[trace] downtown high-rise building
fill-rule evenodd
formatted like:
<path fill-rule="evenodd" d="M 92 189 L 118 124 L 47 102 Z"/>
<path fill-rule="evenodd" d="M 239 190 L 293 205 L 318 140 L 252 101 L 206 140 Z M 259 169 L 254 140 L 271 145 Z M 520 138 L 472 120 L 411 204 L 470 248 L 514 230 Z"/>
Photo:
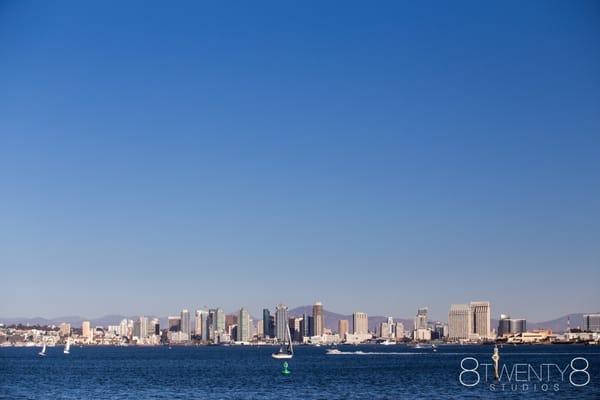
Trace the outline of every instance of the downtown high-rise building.
<path fill-rule="evenodd" d="M 583 317 L 583 330 L 587 332 L 600 332 L 600 314 L 584 314 Z"/>
<path fill-rule="evenodd" d="M 148 318 L 144 316 L 140 316 L 139 319 L 139 329 L 138 338 L 140 339 L 144 339 L 148 337 L 149 329 L 149 320 Z"/>
<path fill-rule="evenodd" d="M 168 331 L 171 332 L 179 332 L 181 329 L 181 317 L 179 316 L 168 316 L 167 321 L 168 319 Z"/>
<path fill-rule="evenodd" d="M 262 321 L 263 327 L 263 337 L 267 338 L 271 338 L 273 336 L 271 322 L 271 317 L 270 310 L 264 307 L 263 312 L 263 317 Z"/>
<path fill-rule="evenodd" d="M 278 304 L 276 308 L 275 315 L 275 323 L 276 337 L 278 341 L 282 341 L 286 340 L 287 336 L 288 312 L 288 307 L 282 304 Z"/>
<path fill-rule="evenodd" d="M 181 322 L 181 332 L 187 335 L 187 339 L 190 339 L 191 335 L 191 331 L 190 314 L 188 310 L 187 309 L 183 309 L 180 314 Z"/>
<path fill-rule="evenodd" d="M 472 323 L 472 330 L 473 334 L 478 335 L 479 338 L 486 339 L 491 337 L 491 310 L 489 301 L 476 301 L 470 303 L 470 306 L 473 320 Z"/>
<path fill-rule="evenodd" d="M 207 334 L 207 325 L 208 311 L 202 310 L 196 310 L 195 315 L 195 319 L 194 334 L 202 340 L 204 341 L 208 339 Z"/>
<path fill-rule="evenodd" d="M 316 302 L 313 306 L 312 312 L 313 314 L 313 334 L 316 336 L 323 336 L 325 327 L 324 322 L 324 315 L 323 306 L 321 302 Z"/>
<path fill-rule="evenodd" d="M 342 339 L 346 338 L 345 337 L 349 332 L 349 322 L 347 319 L 343 319 L 338 321 L 338 333 L 340 338 Z"/>
<path fill-rule="evenodd" d="M 217 308 L 215 314 L 216 321 L 215 325 L 217 333 L 221 333 L 225 332 L 225 314 L 222 308 Z"/>
<path fill-rule="evenodd" d="M 471 323 L 472 319 L 470 306 L 467 304 L 454 304 L 451 305 L 448 317 L 448 337 L 452 340 L 457 340 L 468 339 L 471 332 Z"/>
<path fill-rule="evenodd" d="M 251 337 L 250 316 L 248 312 L 245 308 L 241 308 L 237 320 L 238 324 L 237 325 L 237 340 L 240 341 L 245 342 L 250 341 Z"/>
<path fill-rule="evenodd" d="M 364 334 L 368 334 L 368 314 L 361 312 L 354 312 L 352 317 L 353 327 L 353 334 L 357 334 L 361 335 Z"/>
<path fill-rule="evenodd" d="M 497 335 L 499 337 L 521 333 L 527 331 L 526 324 L 526 319 L 516 319 L 502 313 L 498 322 Z"/>
<path fill-rule="evenodd" d="M 489 301 L 475 301 L 468 304 L 454 304 L 450 307 L 448 322 L 448 336 L 450 340 L 473 339 L 487 339 L 491 338 L 491 309 Z"/>
<path fill-rule="evenodd" d="M 93 332 L 90 321 L 83 321 L 82 324 L 82 336 L 90 343 L 93 339 Z"/>
<path fill-rule="evenodd" d="M 424 308 L 419 308 L 415 317 L 414 322 L 414 329 L 416 330 L 423 329 L 427 329 L 428 327 L 428 308 L 426 307 Z"/>

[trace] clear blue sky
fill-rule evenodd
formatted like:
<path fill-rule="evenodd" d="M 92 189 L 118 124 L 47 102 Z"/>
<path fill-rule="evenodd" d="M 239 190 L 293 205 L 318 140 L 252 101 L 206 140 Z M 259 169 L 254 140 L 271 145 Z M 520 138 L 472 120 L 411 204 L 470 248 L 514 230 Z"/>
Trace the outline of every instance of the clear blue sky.
<path fill-rule="evenodd" d="M 185 307 L 220 306 L 229 311 L 245 305 L 256 315 L 260 308 L 282 302 L 294 306 L 321 300 L 329 310 L 410 317 L 420 306 L 429 306 L 432 317 L 446 319 L 449 304 L 490 299 L 493 311 L 540 321 L 571 312 L 600 310 L 600 5 L 597 1 L 399 2 L 241 2 L 1 1 L 0 14 L 0 316 L 56 316 L 74 314 L 93 317 L 109 313 L 168 315 Z"/>

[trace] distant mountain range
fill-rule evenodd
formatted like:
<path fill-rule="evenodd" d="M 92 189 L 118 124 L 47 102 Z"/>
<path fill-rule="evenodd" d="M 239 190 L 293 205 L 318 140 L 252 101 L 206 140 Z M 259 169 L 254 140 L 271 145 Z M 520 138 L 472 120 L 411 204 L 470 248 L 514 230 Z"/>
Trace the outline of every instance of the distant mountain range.
<path fill-rule="evenodd" d="M 574 328 L 583 326 L 583 313 L 572 313 L 552 320 L 539 322 L 533 322 L 527 321 L 527 326 L 528 330 L 537 329 L 550 329 L 554 332 L 562 332 L 566 331 L 568 324 L 568 320 L 570 320 L 570 327 Z M 8 325 L 21 323 L 27 325 L 58 325 L 64 322 L 70 323 L 74 327 L 79 327 L 86 318 L 79 316 L 64 316 L 50 319 L 41 317 L 27 318 L 20 317 L 8 318 L 0 317 L 0 323 Z M 324 310 L 325 327 L 337 332 L 338 326 L 338 321 L 345 318 L 352 325 L 352 315 L 347 315 Z M 138 316 L 110 315 L 90 319 L 92 326 L 99 326 L 117 325 L 123 318 L 132 319 L 138 318 Z M 312 305 L 306 305 L 290 309 L 288 313 L 290 317 L 298 317 L 304 314 L 312 315 Z M 382 316 L 369 316 L 369 329 L 374 331 L 381 322 L 386 322 L 387 317 Z M 395 322 L 402 322 L 406 330 L 412 329 L 413 325 L 413 318 L 394 317 Z M 167 326 L 167 317 L 158 317 L 162 326 Z M 492 328 L 496 328 L 499 320 L 491 319 Z M 147 316 L 150 318 L 156 318 L 153 316 Z"/>

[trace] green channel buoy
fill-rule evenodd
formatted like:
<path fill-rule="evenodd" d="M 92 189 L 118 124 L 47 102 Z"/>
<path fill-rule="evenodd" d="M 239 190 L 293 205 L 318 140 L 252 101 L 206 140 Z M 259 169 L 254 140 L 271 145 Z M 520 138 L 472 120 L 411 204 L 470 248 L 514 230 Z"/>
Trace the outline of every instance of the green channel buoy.
<path fill-rule="evenodd" d="M 291 372 L 288 368 L 288 364 L 289 363 L 285 362 L 283 364 L 283 370 L 281 371 L 282 375 L 284 375 L 286 376 L 291 374 Z"/>

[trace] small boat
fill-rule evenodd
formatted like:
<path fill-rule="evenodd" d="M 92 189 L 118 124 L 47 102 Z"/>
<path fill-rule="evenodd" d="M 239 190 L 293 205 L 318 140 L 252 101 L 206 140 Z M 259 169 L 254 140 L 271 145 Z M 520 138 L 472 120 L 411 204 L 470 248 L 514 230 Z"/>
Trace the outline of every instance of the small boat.
<path fill-rule="evenodd" d="M 343 354 L 340 350 L 336 349 L 328 349 L 326 352 L 327 355 L 336 355 Z"/>
<path fill-rule="evenodd" d="M 293 349 L 290 330 L 289 329 L 289 324 L 285 324 L 287 325 L 286 335 L 287 333 L 287 346 L 284 344 L 286 344 L 286 340 L 285 340 L 277 353 L 272 353 L 272 357 L 276 359 L 291 359 L 293 356 Z"/>
<path fill-rule="evenodd" d="M 46 344 L 44 341 L 43 346 L 42 350 L 37 354 L 40 356 L 44 356 L 48 355 L 46 353 Z"/>
<path fill-rule="evenodd" d="M 392 345 L 396 344 L 396 343 L 388 339 L 387 339 L 384 341 L 379 343 L 382 345 L 389 346 L 387 345 Z"/>
<path fill-rule="evenodd" d="M 68 338 L 63 353 L 68 355 L 69 353 L 70 355 L 70 338 Z"/>

